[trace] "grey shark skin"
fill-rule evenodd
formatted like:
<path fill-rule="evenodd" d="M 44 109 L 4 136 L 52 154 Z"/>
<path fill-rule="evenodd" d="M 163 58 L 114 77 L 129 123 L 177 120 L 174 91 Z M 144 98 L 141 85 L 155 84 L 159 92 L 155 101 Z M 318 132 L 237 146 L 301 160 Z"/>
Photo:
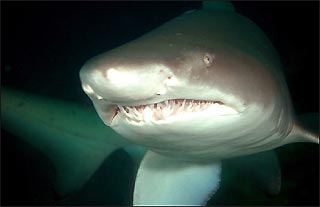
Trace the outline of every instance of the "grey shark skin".
<path fill-rule="evenodd" d="M 121 134 L 136 142 L 162 154 L 190 160 L 202 160 L 219 159 L 265 151 L 288 143 L 302 141 L 319 143 L 317 136 L 300 128 L 295 119 L 286 84 L 281 73 L 281 64 L 276 52 L 263 32 L 248 19 L 234 12 L 216 12 L 202 10 L 182 15 L 140 38 L 127 44 L 89 60 L 81 69 L 80 76 L 84 90 L 91 98 L 100 116 L 105 123 Z M 123 110 L 118 111 L 117 106 L 127 107 L 128 113 Z"/>
<path fill-rule="evenodd" d="M 264 33 L 250 20 L 231 10 L 210 10 L 204 9 L 182 15 L 139 38 L 129 43 L 93 58 L 82 67 L 80 74 L 83 89 L 91 99 L 101 119 L 118 133 L 149 150 L 141 164 L 137 177 L 134 196 L 134 204 L 203 204 L 217 188 L 219 181 L 214 181 L 215 187 L 205 190 L 201 195 L 200 201 L 193 203 L 195 199 L 184 203 L 164 197 L 159 199 L 160 203 L 152 203 L 148 196 L 153 198 L 165 191 L 175 192 L 174 188 L 181 189 L 181 184 L 185 181 L 177 181 L 177 178 L 190 175 L 184 172 L 179 176 L 180 171 L 173 178 L 168 172 L 177 172 L 173 169 L 164 167 L 173 163 L 189 163 L 191 171 L 195 165 L 203 165 L 206 170 L 205 174 L 215 174 L 214 179 L 220 176 L 219 160 L 262 152 L 293 142 L 308 142 L 319 143 L 318 136 L 300 126 L 295 117 L 285 81 L 281 71 L 282 66 L 276 51 Z M 165 188 L 165 183 L 152 195 L 152 185 L 157 187 L 157 180 L 164 174 L 169 175 L 167 179 L 173 182 L 173 186 Z M 201 190 L 203 180 L 195 180 Z M 212 168 L 208 167 L 209 163 L 214 163 Z M 183 200 L 189 197 L 181 195 Z M 196 175 L 197 171 L 189 174 Z"/>

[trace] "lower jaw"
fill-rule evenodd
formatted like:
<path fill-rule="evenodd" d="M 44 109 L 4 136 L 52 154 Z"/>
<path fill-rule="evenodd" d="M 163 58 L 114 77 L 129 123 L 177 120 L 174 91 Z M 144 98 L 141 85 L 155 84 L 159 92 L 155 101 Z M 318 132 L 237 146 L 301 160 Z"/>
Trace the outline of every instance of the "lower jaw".
<path fill-rule="evenodd" d="M 215 160 L 216 159 L 220 159 L 223 155 L 219 154 L 220 150 L 216 150 L 214 146 L 212 146 L 212 150 L 208 153 L 206 149 L 208 146 L 207 142 L 209 138 L 213 138 L 211 136 L 201 137 L 202 136 L 192 135 L 196 137 L 192 139 L 188 133 L 186 137 L 186 135 L 173 132 L 160 134 L 158 130 L 152 131 L 148 131 L 151 129 L 155 129 L 154 127 L 150 126 L 143 130 L 139 132 L 139 128 L 131 125 L 129 126 L 120 125 L 118 126 L 112 127 L 117 133 L 126 138 L 135 144 L 143 147 L 147 149 L 168 157 L 173 157 L 176 159 L 188 161 L 202 161 L 202 162 Z M 195 139 L 197 141 L 190 143 L 190 141 Z M 160 128 L 164 129 L 165 126 L 161 126 Z M 202 143 L 201 146 L 197 144 Z M 200 141 L 204 139 L 204 142 Z M 195 134 L 197 133 L 190 133 Z"/>

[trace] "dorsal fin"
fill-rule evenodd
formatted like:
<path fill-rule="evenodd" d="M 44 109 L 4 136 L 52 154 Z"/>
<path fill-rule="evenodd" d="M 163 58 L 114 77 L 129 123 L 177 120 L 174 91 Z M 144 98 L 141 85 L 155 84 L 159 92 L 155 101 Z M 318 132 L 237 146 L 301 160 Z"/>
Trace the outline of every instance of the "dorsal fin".
<path fill-rule="evenodd" d="M 214 1 L 203 1 L 202 8 L 203 10 L 214 11 L 235 11 L 235 9 L 231 2 L 220 0 L 216 0 Z"/>

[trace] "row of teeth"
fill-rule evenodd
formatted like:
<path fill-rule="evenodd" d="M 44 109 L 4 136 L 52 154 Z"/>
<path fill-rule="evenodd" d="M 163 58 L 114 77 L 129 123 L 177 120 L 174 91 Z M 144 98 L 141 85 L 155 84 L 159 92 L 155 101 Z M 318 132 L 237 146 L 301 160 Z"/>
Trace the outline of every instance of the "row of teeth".
<path fill-rule="evenodd" d="M 180 113 L 193 112 L 198 112 L 206 109 L 210 106 L 215 105 L 221 105 L 221 102 L 213 101 L 203 101 L 184 99 L 182 100 L 178 99 L 176 100 L 168 100 L 158 103 L 148 105 L 132 106 L 118 106 L 118 112 L 126 117 L 129 121 L 133 121 L 140 122 L 144 120 L 149 119 L 159 120 L 164 119 L 172 115 L 176 115 Z"/>

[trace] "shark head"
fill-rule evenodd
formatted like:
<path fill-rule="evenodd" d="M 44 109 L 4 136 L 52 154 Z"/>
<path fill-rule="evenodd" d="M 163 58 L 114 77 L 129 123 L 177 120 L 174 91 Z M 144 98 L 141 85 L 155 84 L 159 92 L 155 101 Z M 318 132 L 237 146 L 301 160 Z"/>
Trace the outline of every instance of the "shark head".
<path fill-rule="evenodd" d="M 124 45 L 95 57 L 86 62 L 80 72 L 80 76 L 83 90 L 92 100 L 97 112 L 104 123 L 125 137 L 160 154 L 188 160 L 205 160 L 220 159 L 249 154 L 271 149 L 286 143 L 286 139 L 293 129 L 295 124 L 287 88 L 281 73 L 281 65 L 276 52 L 263 32 L 252 22 L 246 18 L 234 12 L 214 12 L 202 10 L 184 14 L 174 19 L 141 37 Z"/>

